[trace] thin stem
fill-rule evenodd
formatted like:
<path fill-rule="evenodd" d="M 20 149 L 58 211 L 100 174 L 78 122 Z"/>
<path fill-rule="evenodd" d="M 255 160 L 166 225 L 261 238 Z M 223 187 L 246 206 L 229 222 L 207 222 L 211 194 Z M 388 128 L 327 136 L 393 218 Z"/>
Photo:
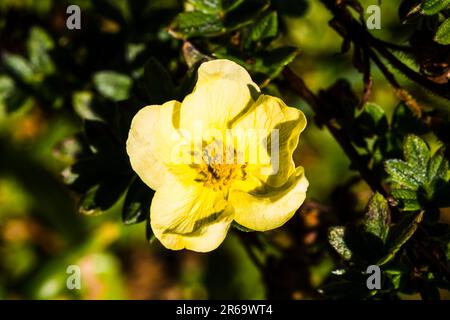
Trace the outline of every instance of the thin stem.
<path fill-rule="evenodd" d="M 371 35 L 364 26 L 355 19 L 341 1 L 335 0 L 320 0 L 331 12 L 334 16 L 333 22 L 334 26 L 338 25 L 340 30 L 337 30 L 341 35 L 349 37 L 354 44 L 361 47 L 371 47 L 379 53 L 396 69 L 409 79 L 417 83 L 432 92 L 446 99 L 450 100 L 450 84 L 439 84 L 432 81 L 408 67 L 387 49 L 382 40 L 380 40 Z M 346 34 L 342 34 L 344 30 Z"/>

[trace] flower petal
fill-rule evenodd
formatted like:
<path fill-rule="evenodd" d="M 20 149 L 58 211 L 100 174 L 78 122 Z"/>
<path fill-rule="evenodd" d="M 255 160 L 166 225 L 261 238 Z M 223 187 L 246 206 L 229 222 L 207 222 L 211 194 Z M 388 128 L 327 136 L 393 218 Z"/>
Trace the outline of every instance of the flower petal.
<path fill-rule="evenodd" d="M 242 67 L 234 62 L 227 60 L 218 59 L 203 63 L 198 70 L 198 79 L 195 87 L 192 93 L 183 99 L 180 117 L 180 124 L 183 129 L 193 130 L 194 126 L 199 125 L 207 129 L 213 128 L 218 129 L 225 129 L 229 124 L 234 119 L 252 105 L 259 94 L 259 87 L 254 83 L 246 70 Z"/>
<path fill-rule="evenodd" d="M 157 190 L 152 201 L 150 212 L 151 227 L 155 235 L 165 247 L 174 250 L 188 249 L 199 252 L 207 252 L 216 249 L 224 240 L 234 215 L 233 207 L 225 200 L 222 192 L 218 192 L 204 187 L 198 183 L 185 184 L 177 179 L 175 176 L 171 176 L 161 188 Z"/>
<path fill-rule="evenodd" d="M 129 156 L 132 168 L 147 185 L 155 190 L 164 182 L 165 178 L 169 171 L 166 165 L 170 163 L 173 158 L 173 146 L 177 144 L 182 138 L 174 126 L 174 123 L 178 121 L 179 111 L 181 104 L 176 101 L 169 101 L 162 105 L 153 105 L 142 108 L 133 118 L 127 142 L 127 152 Z"/>
<path fill-rule="evenodd" d="M 289 107 L 280 99 L 269 95 L 261 95 L 257 101 L 248 112 L 233 125 L 233 130 L 248 130 L 248 128 L 256 129 L 259 140 L 255 142 L 249 141 L 246 146 L 247 149 L 252 148 L 259 142 L 259 148 L 264 149 L 265 158 L 263 163 L 251 163 L 255 161 L 250 161 L 247 171 L 271 186 L 276 187 L 284 185 L 289 178 L 295 171 L 295 164 L 292 156 L 295 149 L 297 148 L 300 134 L 306 126 L 307 121 L 303 112 L 295 108 Z M 278 148 L 272 148 L 272 142 L 276 142 L 275 133 L 278 135 Z M 264 158 L 259 151 L 260 159 Z M 248 154 L 248 150 L 244 151 Z"/>
<path fill-rule="evenodd" d="M 308 186 L 308 182 L 304 174 L 304 169 L 299 166 L 286 184 L 280 187 L 276 188 L 266 185 L 264 189 L 256 190 L 250 193 L 239 190 L 231 190 L 228 201 L 233 204 L 235 209 L 235 221 L 245 227 L 257 231 L 267 231 L 281 226 L 290 219 L 301 205 L 305 199 Z"/>

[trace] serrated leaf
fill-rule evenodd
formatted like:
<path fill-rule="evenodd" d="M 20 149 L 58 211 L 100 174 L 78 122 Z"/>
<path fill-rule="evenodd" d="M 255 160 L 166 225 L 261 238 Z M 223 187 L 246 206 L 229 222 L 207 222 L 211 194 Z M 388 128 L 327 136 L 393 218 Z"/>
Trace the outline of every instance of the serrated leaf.
<path fill-rule="evenodd" d="M 403 211 L 415 211 L 421 209 L 421 205 L 418 199 L 417 193 L 415 190 L 401 189 L 392 189 L 391 193 L 393 197 L 401 202 L 400 205 Z"/>
<path fill-rule="evenodd" d="M 428 174 L 428 181 L 434 181 L 438 179 L 447 180 L 447 175 L 449 167 L 448 162 L 445 158 L 442 152 L 439 152 L 434 155 L 429 163 Z"/>
<path fill-rule="evenodd" d="M 269 41 L 277 36 L 278 32 L 278 17 L 276 12 L 273 11 L 266 14 L 259 19 L 250 27 L 246 40 L 246 44 L 247 48 L 253 41 L 255 43 L 264 41 L 269 39 Z"/>
<path fill-rule="evenodd" d="M 427 15 L 434 15 L 445 9 L 449 6 L 450 6 L 450 0 L 425 0 L 422 5 L 421 8 L 421 13 Z"/>
<path fill-rule="evenodd" d="M 450 18 L 447 18 L 439 27 L 436 33 L 434 40 L 438 43 L 442 45 L 450 45 Z"/>
<path fill-rule="evenodd" d="M 385 242 L 386 238 L 388 234 L 390 221 L 390 213 L 388 204 L 386 199 L 379 193 L 375 193 L 369 202 L 364 219 L 364 227 L 365 231 L 370 233 L 376 236 Z"/>
<path fill-rule="evenodd" d="M 419 224 L 423 219 L 424 212 L 422 211 L 418 214 L 405 215 L 400 222 L 390 229 L 387 241 L 388 248 L 387 253 L 383 258 L 378 261 L 377 265 L 381 266 L 392 260 L 396 254 L 401 248 L 414 234 L 417 229 Z"/>
<path fill-rule="evenodd" d="M 131 78 L 126 75 L 113 71 L 99 71 L 94 76 L 94 83 L 97 90 L 105 97 L 115 101 L 125 100 L 129 97 L 129 93 L 132 83 Z"/>
<path fill-rule="evenodd" d="M 403 186 L 413 190 L 417 190 L 419 188 L 420 184 L 416 177 L 415 170 L 407 162 L 396 159 L 391 160 L 387 160 L 385 163 L 385 168 L 388 174 L 390 175 L 393 182 L 401 186 Z"/>
<path fill-rule="evenodd" d="M 329 242 L 334 249 L 341 255 L 343 259 L 347 260 L 351 259 L 353 254 L 346 244 L 344 239 L 346 230 L 345 227 L 341 226 L 334 226 L 336 227 L 332 227 L 329 229 L 328 238 Z"/>
<path fill-rule="evenodd" d="M 174 37 L 180 39 L 187 39 L 200 36 L 207 37 L 215 36 L 225 33 L 226 29 L 220 17 L 214 14 L 209 14 L 198 11 L 192 11 L 190 12 L 183 12 L 177 15 L 169 27 L 169 33 Z"/>
<path fill-rule="evenodd" d="M 405 160 L 414 166 L 418 166 L 422 167 L 427 165 L 430 158 L 430 151 L 425 141 L 419 137 L 415 135 L 408 135 L 405 140 L 404 147 L 404 154 Z"/>
<path fill-rule="evenodd" d="M 405 140 L 403 148 L 404 154 L 404 158 L 408 163 L 415 171 L 416 178 L 419 182 L 424 183 L 427 177 L 425 176 L 427 175 L 428 163 L 430 159 L 430 151 L 427 145 L 424 140 L 419 137 L 415 135 L 408 135 Z"/>
<path fill-rule="evenodd" d="M 448 184 L 449 179 L 448 174 L 448 162 L 445 158 L 442 152 L 439 152 L 434 155 L 429 163 L 428 172 L 427 182 L 424 186 L 425 191 L 426 190 L 428 197 L 433 199 L 439 207 L 445 207 L 450 201 L 449 197 L 445 195 L 448 191 Z"/>
<path fill-rule="evenodd" d="M 150 213 L 150 204 L 154 194 L 154 191 L 144 184 L 139 177 L 136 177 L 129 187 L 124 203 L 122 211 L 122 218 L 123 222 L 127 225 L 139 223 L 145 220 Z"/>

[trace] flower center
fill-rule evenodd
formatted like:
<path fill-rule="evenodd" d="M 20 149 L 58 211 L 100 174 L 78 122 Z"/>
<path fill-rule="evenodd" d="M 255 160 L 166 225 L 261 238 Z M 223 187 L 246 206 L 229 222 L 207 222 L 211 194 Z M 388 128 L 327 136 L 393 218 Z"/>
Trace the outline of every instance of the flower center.
<path fill-rule="evenodd" d="M 202 154 L 202 163 L 195 166 L 199 173 L 196 181 L 203 182 L 203 186 L 217 190 L 223 190 L 228 188 L 234 180 L 239 179 L 244 180 L 246 175 L 245 169 L 247 165 L 246 163 L 242 164 L 237 163 L 237 156 L 234 148 L 224 148 L 221 144 L 214 143 L 204 148 Z"/>

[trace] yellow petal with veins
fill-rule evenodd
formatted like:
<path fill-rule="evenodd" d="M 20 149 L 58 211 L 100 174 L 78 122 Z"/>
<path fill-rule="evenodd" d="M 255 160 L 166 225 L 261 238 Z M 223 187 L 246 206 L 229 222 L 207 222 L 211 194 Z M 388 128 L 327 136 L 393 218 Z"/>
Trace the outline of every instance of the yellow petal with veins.
<path fill-rule="evenodd" d="M 187 249 L 199 252 L 207 252 L 215 249 L 223 242 L 233 218 L 234 210 L 232 206 L 225 200 L 222 192 L 203 187 L 200 183 L 194 183 L 187 185 L 178 180 L 173 176 L 166 180 L 167 183 L 157 190 L 152 201 L 150 212 L 151 226 L 156 237 L 166 247 L 173 250 Z"/>
<path fill-rule="evenodd" d="M 162 105 L 153 105 L 142 108 L 133 118 L 127 142 L 127 152 L 129 156 L 132 168 L 147 185 L 156 190 L 164 182 L 169 170 L 166 164 L 170 163 L 173 156 L 173 145 L 177 144 L 182 138 L 174 126 L 174 122 L 178 121 L 181 104 L 176 101 L 169 101 Z"/>
<path fill-rule="evenodd" d="M 250 163 L 248 167 L 248 172 L 266 183 L 274 187 L 278 187 L 284 185 L 288 179 L 295 171 L 295 164 L 292 157 L 294 150 L 297 148 L 300 134 L 306 126 L 307 122 L 306 118 L 302 111 L 288 106 L 279 98 L 266 95 L 261 95 L 257 101 L 247 113 L 233 125 L 233 129 L 240 129 L 244 130 L 251 128 L 260 133 L 258 144 L 260 149 L 264 149 L 267 158 L 266 163 Z M 274 130 L 277 130 L 278 142 L 278 147 L 272 152 L 271 145 L 276 142 L 272 139 Z M 254 142 L 250 141 L 245 146 L 246 149 L 256 148 Z"/>
<path fill-rule="evenodd" d="M 185 97 L 182 103 L 183 106 L 180 115 L 180 126 L 185 129 L 189 130 L 193 130 L 194 126 L 198 124 L 202 125 L 204 129 L 216 128 L 217 129 L 226 129 L 234 119 L 243 113 L 252 106 L 260 91 L 258 86 L 254 83 L 246 70 L 239 65 L 231 61 L 219 59 L 203 63 L 198 70 L 198 79 L 195 87 L 192 93 Z"/>
<path fill-rule="evenodd" d="M 228 199 L 235 209 L 235 221 L 241 225 L 247 228 L 258 231 L 266 231 L 280 227 L 292 217 L 305 199 L 308 186 L 308 182 L 306 178 L 302 167 L 298 167 L 293 175 L 288 180 L 285 185 L 275 188 L 268 185 L 263 186 L 258 189 L 248 193 L 240 190 L 231 190 Z"/>

